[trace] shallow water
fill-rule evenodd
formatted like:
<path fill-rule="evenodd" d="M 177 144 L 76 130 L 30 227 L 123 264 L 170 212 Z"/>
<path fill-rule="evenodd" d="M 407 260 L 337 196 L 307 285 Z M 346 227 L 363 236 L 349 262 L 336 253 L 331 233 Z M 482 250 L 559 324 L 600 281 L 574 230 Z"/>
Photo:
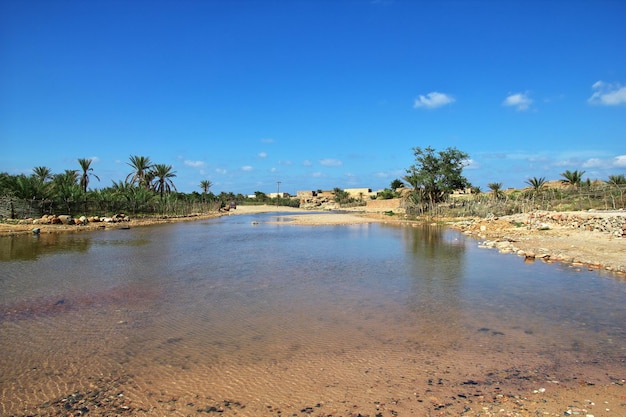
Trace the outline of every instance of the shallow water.
<path fill-rule="evenodd" d="M 300 412 L 345 415 L 380 411 L 381 404 L 395 403 L 396 409 L 415 412 L 425 409 L 429 396 L 487 387 L 512 388 L 536 381 L 577 379 L 598 384 L 624 377 L 626 352 L 626 283 L 617 277 L 539 262 L 527 264 L 518 257 L 477 248 L 477 242 L 456 232 L 433 226 L 410 227 L 379 224 L 316 227 L 266 223 L 276 214 L 225 216 L 214 220 L 78 234 L 10 237 L 0 239 L 0 394 L 1 415 L 51 414 L 81 396 L 94 398 L 86 406 L 95 414 L 97 406 L 135 415 L 191 415 L 218 412 L 224 415 L 289 415 Z"/>

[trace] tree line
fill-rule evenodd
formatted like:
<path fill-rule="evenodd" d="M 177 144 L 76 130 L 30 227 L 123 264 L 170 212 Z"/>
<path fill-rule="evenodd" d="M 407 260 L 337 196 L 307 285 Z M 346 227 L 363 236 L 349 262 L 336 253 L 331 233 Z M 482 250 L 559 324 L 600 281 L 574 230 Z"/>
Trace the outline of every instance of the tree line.
<path fill-rule="evenodd" d="M 237 198 L 233 193 L 223 193 L 217 196 L 210 192 L 212 184 L 210 180 L 202 180 L 199 185 L 202 193 L 194 192 L 187 194 L 178 192 L 174 183 L 176 174 L 171 165 L 157 163 L 153 163 L 149 157 L 135 155 L 131 155 L 127 163 L 131 171 L 124 180 L 114 181 L 111 186 L 98 189 L 90 189 L 89 186 L 93 179 L 100 181 L 91 166 L 93 159 L 81 158 L 77 160 L 80 169 L 67 169 L 61 173 L 53 173 L 50 168 L 43 166 L 34 167 L 30 175 L 10 175 L 6 173 L 0 173 L 0 196 L 15 200 L 20 200 L 28 204 L 27 210 L 31 216 L 59 213 L 74 214 L 78 213 L 106 215 L 123 212 L 133 214 L 187 214 L 217 209 L 222 202 Z"/>

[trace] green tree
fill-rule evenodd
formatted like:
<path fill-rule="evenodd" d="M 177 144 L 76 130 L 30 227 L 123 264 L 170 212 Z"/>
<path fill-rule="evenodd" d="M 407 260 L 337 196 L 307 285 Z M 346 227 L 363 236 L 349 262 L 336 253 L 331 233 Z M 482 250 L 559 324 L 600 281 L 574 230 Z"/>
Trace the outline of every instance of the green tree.
<path fill-rule="evenodd" d="M 126 181 L 137 185 L 141 187 L 148 188 L 151 182 L 149 177 L 149 173 L 153 165 L 149 157 L 139 156 L 130 156 L 130 163 L 126 163 L 133 168 L 133 172 L 132 172 L 126 177 Z"/>
<path fill-rule="evenodd" d="M 212 183 L 210 180 L 202 180 L 200 183 L 200 187 L 205 195 L 209 192 L 213 184 Z"/>
<path fill-rule="evenodd" d="M 64 174 L 57 174 L 53 176 L 52 182 L 53 190 L 55 197 L 62 201 L 64 204 L 68 214 L 72 214 L 72 203 L 79 201 L 82 191 L 78 183 L 79 177 L 78 171 L 74 170 L 65 170 Z"/>
<path fill-rule="evenodd" d="M 415 158 L 415 162 L 410 168 L 406 170 L 407 174 L 404 179 L 407 183 L 413 187 L 413 195 L 419 200 L 425 199 L 432 205 L 444 200 L 447 195 L 451 194 L 454 190 L 463 189 L 469 186 L 469 182 L 462 174 L 463 167 L 470 155 L 455 148 L 448 148 L 442 151 L 437 151 L 430 147 L 422 148 L 416 146 L 413 150 Z"/>
<path fill-rule="evenodd" d="M 43 166 L 40 166 L 33 168 L 33 173 L 41 182 L 45 183 L 49 181 L 53 178 L 52 172 L 50 168 Z"/>
<path fill-rule="evenodd" d="M 395 191 L 396 190 L 399 188 L 403 188 L 404 187 L 404 183 L 399 179 L 396 179 L 392 181 L 390 185 L 391 190 Z"/>
<path fill-rule="evenodd" d="M 205 202 L 206 202 L 206 198 L 213 184 L 212 183 L 210 180 L 202 180 L 200 183 L 200 187 L 202 190 L 202 201 Z"/>
<path fill-rule="evenodd" d="M 532 186 L 534 191 L 538 192 L 543 188 L 546 183 L 546 181 L 545 177 L 537 178 L 536 176 L 525 181 L 528 185 Z"/>
<path fill-rule="evenodd" d="M 609 175 L 608 179 L 608 183 L 615 186 L 626 185 L 626 178 L 624 174 L 621 174 L 617 175 Z"/>
<path fill-rule="evenodd" d="M 152 184 L 153 189 L 160 194 L 161 198 L 163 198 L 164 193 L 169 194 L 173 190 L 177 191 L 175 186 L 172 180 L 176 175 L 175 171 L 172 171 L 172 166 L 163 164 L 156 164 L 152 166 L 150 176 L 153 177 Z"/>
<path fill-rule="evenodd" d="M 343 204 L 350 202 L 351 198 L 350 199 L 350 194 L 344 190 L 341 189 L 337 187 L 333 189 L 334 197 L 334 201 L 340 204 L 345 203 Z"/>
<path fill-rule="evenodd" d="M 93 160 L 84 158 L 79 158 L 78 161 L 82 171 L 79 184 L 84 193 L 86 193 L 89 182 L 90 175 L 93 175 L 100 182 L 100 178 L 96 175 L 91 173 L 94 169 L 90 166 Z"/>
<path fill-rule="evenodd" d="M 265 202 L 268 198 L 266 194 L 266 193 L 259 191 L 255 191 L 254 193 L 256 201 L 263 202 Z"/>
<path fill-rule="evenodd" d="M 566 170 L 566 171 L 560 174 L 563 178 L 561 181 L 565 184 L 572 185 L 570 186 L 580 187 L 582 182 L 582 175 L 586 172 L 584 171 L 580 171 L 576 170 L 574 171 Z"/>
<path fill-rule="evenodd" d="M 487 184 L 488 188 L 492 191 L 493 198 L 497 200 L 503 197 L 503 193 L 502 188 L 503 184 L 500 182 L 498 183 L 489 183 Z"/>

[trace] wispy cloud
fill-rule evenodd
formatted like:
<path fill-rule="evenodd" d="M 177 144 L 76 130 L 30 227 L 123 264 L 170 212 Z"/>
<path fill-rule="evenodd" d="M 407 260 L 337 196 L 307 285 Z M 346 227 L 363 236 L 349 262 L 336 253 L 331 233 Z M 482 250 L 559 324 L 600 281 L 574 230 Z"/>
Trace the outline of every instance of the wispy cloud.
<path fill-rule="evenodd" d="M 517 93 L 508 95 L 501 105 L 506 106 L 515 107 L 517 111 L 524 111 L 529 109 L 533 101 L 529 96 L 528 93 Z"/>
<path fill-rule="evenodd" d="M 274 139 L 270 138 L 265 138 L 261 139 L 261 142 L 264 143 L 273 143 L 275 142 Z"/>
<path fill-rule="evenodd" d="M 314 164 L 309 160 L 304 160 L 302 164 L 305 166 L 311 166 Z"/>
<path fill-rule="evenodd" d="M 587 160 L 582 164 L 583 169 L 584 168 L 595 168 L 605 166 L 605 162 L 598 158 L 591 158 Z"/>
<path fill-rule="evenodd" d="M 242 166 L 241 169 L 243 171 L 249 172 L 253 170 L 253 167 L 249 165 L 245 165 L 247 166 Z"/>
<path fill-rule="evenodd" d="M 216 168 L 215 171 L 216 173 L 221 174 L 222 174 L 222 175 L 227 173 L 227 170 L 222 168 Z"/>
<path fill-rule="evenodd" d="M 432 109 L 444 106 L 452 103 L 456 101 L 455 98 L 450 95 L 444 93 L 436 92 L 431 92 L 425 95 L 421 95 L 415 100 L 414 104 L 414 108 L 425 108 Z"/>
<path fill-rule="evenodd" d="M 333 166 L 333 167 L 342 165 L 342 161 L 335 159 L 329 158 L 325 158 L 327 159 L 322 159 L 318 162 L 322 165 L 325 166 Z"/>
<path fill-rule="evenodd" d="M 205 166 L 205 162 L 201 161 L 197 161 L 185 160 L 183 161 L 184 165 L 195 168 L 200 168 Z"/>
<path fill-rule="evenodd" d="M 592 85 L 594 92 L 588 100 L 590 104 L 598 105 L 613 106 L 622 104 L 626 104 L 626 87 L 622 87 L 619 83 L 606 83 L 600 80 Z"/>
<path fill-rule="evenodd" d="M 619 155 L 614 158 L 612 162 L 614 167 L 626 167 L 626 155 Z"/>
<path fill-rule="evenodd" d="M 266 152 L 260 152 L 258 155 L 258 157 L 262 159 L 267 157 L 268 156 Z"/>

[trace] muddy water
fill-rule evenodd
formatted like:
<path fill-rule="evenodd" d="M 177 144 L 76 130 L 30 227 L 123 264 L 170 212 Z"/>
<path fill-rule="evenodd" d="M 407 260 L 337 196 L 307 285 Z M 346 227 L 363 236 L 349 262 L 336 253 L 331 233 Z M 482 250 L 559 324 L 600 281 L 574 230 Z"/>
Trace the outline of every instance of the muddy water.
<path fill-rule="evenodd" d="M 626 375 L 626 282 L 615 277 L 541 262 L 526 264 L 519 258 L 477 248 L 477 242 L 447 229 L 376 224 L 310 227 L 263 223 L 274 219 L 272 214 L 224 217 L 209 221 L 80 234 L 12 237 L 0 240 L 0 415 L 211 415 L 280 416 L 303 415 L 426 415 L 438 412 L 457 416 L 475 406 L 478 399 L 524 392 L 551 384 L 611 384 Z"/>

